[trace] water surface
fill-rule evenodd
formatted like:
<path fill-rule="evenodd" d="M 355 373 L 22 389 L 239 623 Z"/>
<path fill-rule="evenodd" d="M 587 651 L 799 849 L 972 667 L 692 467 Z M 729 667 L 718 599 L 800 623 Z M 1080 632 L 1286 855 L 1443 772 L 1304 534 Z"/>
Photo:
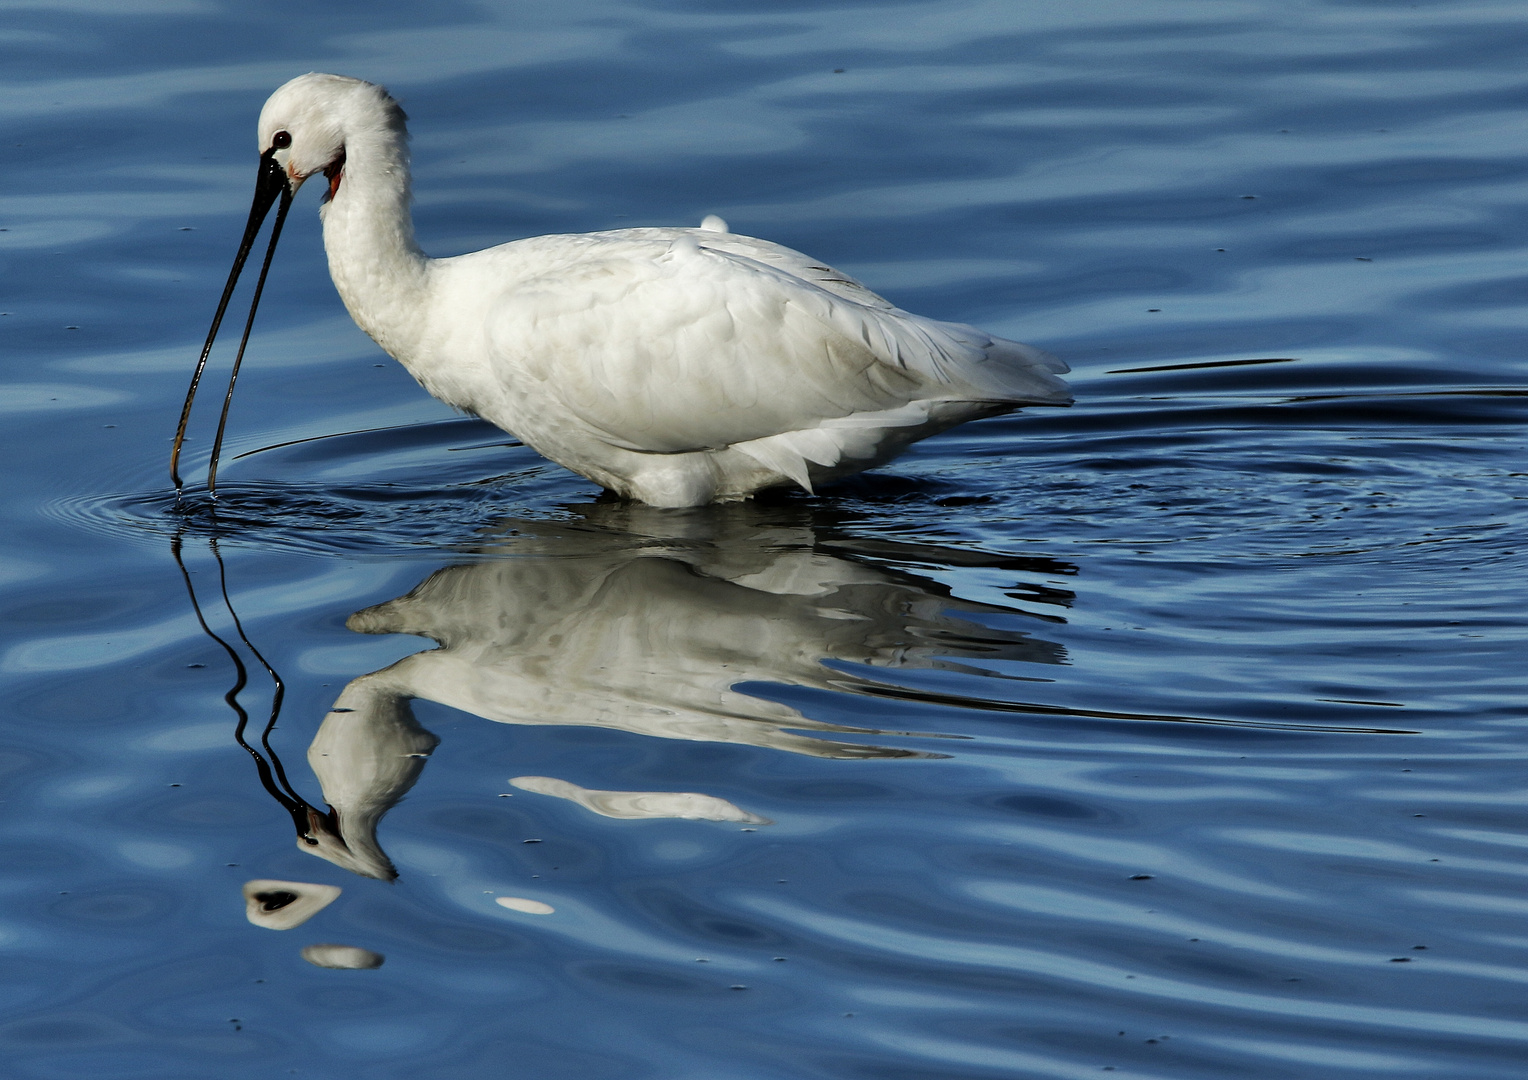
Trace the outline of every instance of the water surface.
<path fill-rule="evenodd" d="M 38 3 L 6 6 L 0 404 L 8 421 L 1 634 L 0 1039 L 10 1076 L 33 1078 L 863 1078 L 1518 1077 L 1528 1039 L 1528 905 L 1524 901 L 1525 416 L 1524 15 L 1513 3 L 1005 2 L 451 4 Z M 905 307 L 1035 343 L 1069 360 L 1078 404 L 975 423 L 919 445 L 892 466 L 819 493 L 674 514 L 629 506 L 429 398 L 351 324 L 328 282 L 310 194 L 294 208 L 241 381 L 216 509 L 194 491 L 177 505 L 164 471 L 173 418 L 245 216 L 259 104 L 276 84 L 312 68 L 385 81 L 412 115 L 420 242 L 439 256 L 540 232 L 697 223 L 707 212 L 843 268 Z M 250 925 L 240 888 L 252 878 L 339 885 L 341 897 L 290 931 Z M 322 970 L 299 954 L 323 942 L 384 954 L 378 970 Z M 262 744 L 274 687 L 262 659 L 284 680 L 280 719 Z M 210 408 L 187 451 L 200 464 L 211 439 Z"/>

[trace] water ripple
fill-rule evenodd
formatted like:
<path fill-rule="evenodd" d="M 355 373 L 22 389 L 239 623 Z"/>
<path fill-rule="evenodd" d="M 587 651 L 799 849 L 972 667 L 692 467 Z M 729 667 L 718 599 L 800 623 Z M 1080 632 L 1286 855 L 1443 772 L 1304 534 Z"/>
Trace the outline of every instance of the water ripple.
<path fill-rule="evenodd" d="M 609 1078 L 1079 1078 L 1519 1077 L 1528 940 L 1520 896 L 1528 590 L 1522 92 L 1520 3 L 1187 2 L 742 4 L 669 0 L 425 8 L 379 1 L 364 13 L 286 6 L 280 32 L 194 4 L 38 2 L 4 32 L 7 195 L 0 196 L 1 346 L 10 358 L 0 629 L 2 815 L 0 1049 L 17 1076 L 442 1077 Z M 1071 362 L 1078 403 L 959 427 L 817 497 L 782 492 L 747 508 L 664 515 L 621 506 L 488 426 L 432 403 L 352 325 L 329 284 L 312 207 L 293 216 L 242 379 L 218 501 L 168 490 L 163 467 L 175 411 L 247 206 L 250 126 L 269 88 L 308 67 L 387 80 L 413 117 L 420 243 L 444 255 L 534 233 L 697 222 L 706 212 L 831 261 L 908 308 L 1039 344 Z M 703 796 L 770 822 L 614 818 L 513 785 L 527 775 L 571 791 Z M 345 893 L 294 936 L 248 925 L 240 887 L 256 876 L 340 884 Z M 258 730 L 278 691 L 245 642 L 282 673 L 282 707 L 266 740 L 234 741 L 234 662 L 196 622 L 185 584 L 246 668 L 237 699 Z M 299 954 L 326 939 L 387 955 L 375 971 L 323 971 Z M 392 857 L 396 883 L 352 874 Z M 494 902 L 507 896 L 553 907 L 532 915 Z"/>

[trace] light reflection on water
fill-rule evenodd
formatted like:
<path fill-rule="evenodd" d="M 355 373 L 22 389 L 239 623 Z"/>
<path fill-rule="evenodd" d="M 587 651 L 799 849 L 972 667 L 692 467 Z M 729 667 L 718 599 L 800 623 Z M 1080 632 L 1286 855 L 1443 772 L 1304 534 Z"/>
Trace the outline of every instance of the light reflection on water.
<path fill-rule="evenodd" d="M 1523 1049 L 1522 759 L 1524 606 L 1522 12 L 1512 3 L 634 4 L 271 7 L 257 13 L 148 1 L 8 10 L 0 322 L 8 458 L 0 661 L 4 681 L 0 1045 L 15 1076 L 244 1076 L 549 1077 L 1074 1077 L 1518 1076 Z M 328 282 L 309 201 L 292 216 L 245 370 L 215 523 L 195 497 L 177 509 L 162 473 L 174 412 L 247 205 L 254 118 L 269 89 L 311 67 L 389 82 L 414 118 L 419 236 L 439 256 L 539 232 L 698 222 L 706 212 L 839 265 L 909 309 L 1037 343 L 1073 363 L 1077 406 L 968 425 L 821 496 L 667 517 L 620 506 L 479 422 L 450 418 L 349 324 Z M 398 881 L 372 881 L 303 854 L 233 733 L 230 659 L 197 625 L 170 551 L 177 532 L 203 608 L 254 673 L 239 699 L 262 727 L 272 685 L 232 631 L 206 541 L 215 534 L 244 630 L 288 684 L 271 743 L 298 797 Z M 239 889 L 252 878 L 337 884 L 344 895 L 291 931 L 250 926 Z M 763 821 L 606 817 L 585 807 L 601 793 L 706 795 Z M 320 971 L 298 951 L 327 941 L 387 955 L 374 971 Z M 372 712 L 325 713 L 380 686 Z"/>

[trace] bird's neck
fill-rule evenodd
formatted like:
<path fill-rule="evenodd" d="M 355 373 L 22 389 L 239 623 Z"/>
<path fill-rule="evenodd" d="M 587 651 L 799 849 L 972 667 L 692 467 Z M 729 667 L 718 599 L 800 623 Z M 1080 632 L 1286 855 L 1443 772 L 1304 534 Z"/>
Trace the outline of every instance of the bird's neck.
<path fill-rule="evenodd" d="M 418 349 L 424 331 L 421 315 L 430 262 L 415 242 L 410 210 L 411 191 L 408 154 L 403 133 L 373 130 L 349 138 L 338 188 L 321 210 L 325 247 L 332 279 L 355 322 L 389 353 L 406 363 Z"/>

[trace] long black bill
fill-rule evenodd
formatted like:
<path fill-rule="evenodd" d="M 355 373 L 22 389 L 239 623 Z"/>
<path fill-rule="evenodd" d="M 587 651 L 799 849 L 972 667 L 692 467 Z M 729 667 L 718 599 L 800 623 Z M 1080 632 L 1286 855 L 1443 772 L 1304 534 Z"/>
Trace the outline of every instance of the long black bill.
<path fill-rule="evenodd" d="M 265 282 L 292 198 L 289 188 L 284 184 L 281 191 L 277 215 L 252 298 L 251 304 L 231 372 L 209 462 L 208 481 L 209 494 L 215 496 L 216 476 L 230 407 L 236 382 Z"/>
<path fill-rule="evenodd" d="M 265 218 L 279 195 L 281 205 L 246 323 L 234 369 L 236 376 L 280 231 L 292 198 L 285 171 L 275 160 L 273 150 L 268 150 L 261 156 L 256 188 L 245 232 L 188 389 L 173 443 L 170 464 L 171 479 L 178 493 L 183 485 L 178 469 L 180 455 L 195 396 L 221 323 L 246 261 Z M 209 479 L 215 474 L 217 452 L 215 448 Z M 224 424 L 220 422 L 217 441 L 221 443 Z M 226 422 L 227 404 L 225 399 L 223 417 Z M 231 397 L 232 380 L 228 391 Z"/>

